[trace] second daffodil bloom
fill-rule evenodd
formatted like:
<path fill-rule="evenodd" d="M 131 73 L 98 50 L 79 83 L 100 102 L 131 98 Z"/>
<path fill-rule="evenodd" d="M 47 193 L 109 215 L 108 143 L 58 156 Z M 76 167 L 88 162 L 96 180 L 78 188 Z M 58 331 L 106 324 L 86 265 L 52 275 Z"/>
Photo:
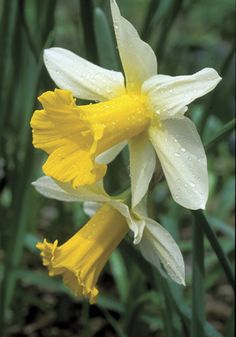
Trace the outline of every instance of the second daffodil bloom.
<path fill-rule="evenodd" d="M 47 197 L 69 202 L 84 201 L 89 201 L 89 210 L 87 204 L 87 212 L 95 213 L 84 227 L 83 227 L 71 238 L 63 244 L 58 246 L 57 240 L 53 243 L 49 243 L 45 240 L 37 244 L 37 248 L 41 250 L 44 265 L 48 268 L 50 276 L 58 275 L 62 275 L 64 282 L 73 292 L 77 297 L 87 297 L 91 304 L 95 303 L 98 293 L 96 285 L 100 273 L 112 252 L 126 235 L 129 229 L 133 230 L 134 236 L 134 243 L 140 247 L 141 251 L 145 258 L 159 269 L 161 273 L 165 273 L 162 269 L 161 264 L 164 266 L 165 270 L 174 281 L 180 284 L 184 284 L 185 280 L 184 262 L 180 251 L 176 243 L 167 231 L 158 223 L 147 217 L 144 202 L 140 203 L 136 210 L 131 212 L 126 203 L 127 196 L 123 195 L 115 198 L 110 197 L 105 191 L 101 182 L 91 186 L 73 189 L 70 184 L 63 183 L 59 185 L 52 178 L 44 176 L 40 178 L 33 184 L 40 193 Z M 96 213 L 94 209 L 94 200 L 96 203 Z"/>
<path fill-rule="evenodd" d="M 192 75 L 175 77 L 157 74 L 157 63 L 155 55 L 150 46 L 141 40 L 135 28 L 121 15 L 115 0 L 111 0 L 111 9 L 116 39 L 125 77 L 121 73 L 104 69 L 91 63 L 69 51 L 61 48 L 52 48 L 45 50 L 44 61 L 50 75 L 60 89 L 46 92 L 38 98 L 44 108 L 34 113 L 31 123 L 33 130 L 33 143 L 35 147 L 45 150 L 49 155 L 43 169 L 46 175 L 62 182 L 70 182 L 74 188 L 92 184 L 101 179 L 106 173 L 107 163 L 113 159 L 128 142 L 130 157 L 132 207 L 136 206 L 146 193 L 155 168 L 157 156 L 161 165 L 172 195 L 176 202 L 189 209 L 205 208 L 208 195 L 208 180 L 206 155 L 198 133 L 192 121 L 184 116 L 188 104 L 214 89 L 221 79 L 214 69 L 206 68 Z M 75 98 L 97 101 L 97 103 L 86 105 L 76 105 Z"/>

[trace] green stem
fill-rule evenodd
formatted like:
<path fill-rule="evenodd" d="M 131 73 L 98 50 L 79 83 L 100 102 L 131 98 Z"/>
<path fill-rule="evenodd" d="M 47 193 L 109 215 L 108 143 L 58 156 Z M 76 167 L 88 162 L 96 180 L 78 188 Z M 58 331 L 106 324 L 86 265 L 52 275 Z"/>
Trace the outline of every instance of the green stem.
<path fill-rule="evenodd" d="M 234 287 L 235 283 L 234 274 L 227 256 L 225 255 L 221 246 L 215 234 L 207 220 L 206 216 L 204 214 L 201 210 L 196 210 L 198 211 L 192 211 L 193 216 L 196 220 L 197 226 L 200 226 L 207 237 L 220 262 L 228 280 L 234 290 Z"/>
<path fill-rule="evenodd" d="M 205 149 L 207 153 L 210 150 L 223 139 L 230 133 L 235 129 L 236 118 L 235 120 L 235 118 L 231 120 L 231 121 L 224 125 L 222 129 L 217 133 L 216 134 L 206 145 L 205 143 Z"/>
<path fill-rule="evenodd" d="M 192 309 L 191 332 L 191 337 L 200 337 L 198 336 L 205 337 L 204 330 L 204 323 L 205 319 L 204 308 L 204 235 L 201 228 L 195 222 L 193 225 L 193 254 L 192 271 L 193 269 L 192 278 Z"/>

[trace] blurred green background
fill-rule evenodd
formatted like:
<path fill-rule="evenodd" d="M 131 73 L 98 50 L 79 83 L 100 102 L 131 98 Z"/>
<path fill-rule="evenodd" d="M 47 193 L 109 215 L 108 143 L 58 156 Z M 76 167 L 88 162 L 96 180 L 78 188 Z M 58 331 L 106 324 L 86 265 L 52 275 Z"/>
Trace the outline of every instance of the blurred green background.
<path fill-rule="evenodd" d="M 43 49 L 54 46 L 67 48 L 95 63 L 110 69 L 121 69 L 113 34 L 108 0 L 40 0 L 0 0 L 0 209 L 0 279 L 1 283 L 0 314 L 0 336 L 17 337 L 94 337 L 229 337 L 234 336 L 233 315 L 233 286 L 234 220 L 234 124 L 234 0 L 119 0 L 118 4 L 123 15 L 135 25 L 143 39 L 152 46 L 157 55 L 160 73 L 172 75 L 190 74 L 205 67 L 214 67 L 224 79 L 213 92 L 191 104 L 188 114 L 196 123 L 206 148 L 209 166 L 210 194 L 206 212 L 191 212 L 174 203 L 164 180 L 151 192 L 152 206 L 151 212 L 156 219 L 171 232 L 179 244 L 185 258 L 187 278 L 187 285 L 184 289 L 161 277 L 158 272 L 147 263 L 132 245 L 129 236 L 112 255 L 99 281 L 100 295 L 97 305 L 89 306 L 87 302 L 74 298 L 58 278 L 49 278 L 34 244 L 45 237 L 63 242 L 87 221 L 81 204 L 66 204 L 41 197 L 31 186 L 31 182 L 42 175 L 43 152 L 33 149 L 29 122 L 33 111 L 38 107 L 37 96 L 44 91 L 55 88 L 43 65 L 42 56 Z M 128 156 L 126 149 L 109 167 L 106 183 L 108 190 L 113 194 L 129 185 Z"/>

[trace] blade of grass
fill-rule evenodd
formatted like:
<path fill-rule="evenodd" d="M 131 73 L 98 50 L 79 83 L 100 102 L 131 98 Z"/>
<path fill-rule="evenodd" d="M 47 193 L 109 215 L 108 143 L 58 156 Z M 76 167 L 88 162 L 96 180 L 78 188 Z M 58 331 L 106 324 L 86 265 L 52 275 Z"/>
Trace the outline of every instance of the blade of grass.
<path fill-rule="evenodd" d="M 182 330 L 182 326 L 180 320 L 179 322 L 178 314 L 174 305 L 173 306 L 173 301 L 168 288 L 166 285 L 167 280 L 164 279 L 158 272 L 153 270 L 153 282 L 155 282 L 156 286 L 159 290 L 159 294 L 163 294 L 162 305 L 162 309 L 164 320 L 165 333 L 167 337 L 170 336 L 183 337 Z"/>
<path fill-rule="evenodd" d="M 112 32 L 105 14 L 100 8 L 96 8 L 94 12 L 94 23 L 96 43 L 98 52 L 99 60 L 99 64 L 103 67 L 113 70 L 119 70 L 119 67 L 117 51 L 115 47 L 115 44 L 113 38 Z"/>
<path fill-rule="evenodd" d="M 0 29 L 0 48 L 1 52 L 0 63 L 0 104 L 1 108 L 0 121 L 0 129 L 2 130 L 3 125 L 2 124 L 4 120 L 6 111 L 6 103 L 9 92 L 10 79 L 11 79 L 9 75 L 10 73 L 12 57 L 12 53 L 11 52 L 13 47 L 14 33 L 16 28 L 17 18 L 19 14 L 19 2 L 16 0 L 9 1 L 5 0 L 3 4 L 3 11 Z"/>
<path fill-rule="evenodd" d="M 218 132 L 216 134 L 208 143 L 204 145 L 206 152 L 208 152 L 212 149 L 222 140 L 235 129 L 236 120 L 235 118 L 233 119 L 224 125 L 222 129 Z"/>
<path fill-rule="evenodd" d="M 128 317 L 125 322 L 127 328 L 126 329 L 130 337 L 143 336 L 145 332 L 146 328 L 146 325 L 142 324 L 143 323 L 139 320 L 144 311 L 144 308 L 148 305 L 153 304 L 156 308 L 157 306 L 158 308 L 160 300 L 159 302 L 160 297 L 158 293 L 153 291 L 149 291 L 146 293 L 144 293 L 134 301 L 129 309 L 129 312 L 127 313 Z M 139 321 L 139 324 L 135 323 Z"/>
<path fill-rule="evenodd" d="M 89 308 L 90 306 L 88 302 L 83 300 L 82 307 L 81 324 L 83 328 L 81 333 L 81 337 L 90 337 L 91 335 L 91 327 L 89 323 Z"/>
<path fill-rule="evenodd" d="M 206 123 L 209 116 L 213 110 L 215 106 L 217 100 L 216 99 L 220 89 L 216 88 L 210 95 L 209 99 L 208 97 L 208 102 L 204 110 L 205 110 L 203 114 L 202 115 L 201 119 L 199 122 L 199 127 L 198 125 L 199 132 L 201 135 L 203 134 Z M 233 58 L 235 51 L 235 43 L 233 43 L 228 53 L 223 61 L 219 71 L 221 77 L 224 78 L 225 75 L 233 59 Z"/>
<path fill-rule="evenodd" d="M 126 267 L 122 256 L 119 251 L 120 250 L 115 250 L 112 254 L 109 261 L 112 273 L 113 276 L 118 289 L 122 304 L 123 303 L 125 303 L 128 293 L 128 283 L 129 285 L 128 279 L 128 275 Z"/>
<path fill-rule="evenodd" d="M 166 14 L 166 15 L 162 24 L 161 32 L 155 51 L 156 55 L 158 55 L 158 62 L 160 63 L 163 57 L 164 53 L 164 49 L 167 44 L 167 42 L 168 36 L 177 17 L 181 9 L 183 4 L 183 0 L 173 0 L 172 3 L 171 7 Z"/>
<path fill-rule="evenodd" d="M 106 309 L 102 309 L 103 312 L 106 319 L 110 324 L 113 328 L 115 332 L 117 337 L 129 337 L 118 322 L 117 321 L 117 320 L 113 318 L 111 314 Z"/>
<path fill-rule="evenodd" d="M 82 21 L 84 38 L 84 42 L 86 49 L 87 58 L 92 62 L 96 63 L 98 59 L 98 55 L 97 53 L 95 35 L 93 19 L 93 1 L 89 0 L 80 0 L 81 19 Z"/>
<path fill-rule="evenodd" d="M 151 34 L 151 22 L 155 14 L 159 7 L 160 3 L 160 1 L 158 0 L 151 0 L 148 6 L 148 8 L 144 22 L 141 35 L 142 39 L 145 41 L 148 39 Z"/>
<path fill-rule="evenodd" d="M 213 226 L 214 229 L 219 231 L 223 233 L 223 234 L 227 236 L 227 239 L 229 239 L 234 242 L 235 240 L 235 229 L 230 225 L 223 222 L 223 221 L 216 217 L 208 215 L 207 218 L 211 226 Z"/>
<path fill-rule="evenodd" d="M 183 323 L 185 327 L 186 331 L 186 336 L 188 337 L 189 335 L 188 330 L 191 323 L 191 319 L 192 315 L 190 308 L 185 305 L 183 301 L 179 301 L 179 300 L 172 288 L 173 287 L 169 287 L 171 294 L 177 310 L 179 314 L 179 316 Z M 217 330 L 206 321 L 204 323 L 204 329 L 205 337 L 223 337 Z"/>
<path fill-rule="evenodd" d="M 204 312 L 204 235 L 202 231 L 201 227 L 199 227 L 197 223 L 193 223 L 193 249 L 192 272 L 192 309 L 191 332 L 191 337 L 200 337 L 198 336 L 205 337 L 204 330 L 205 315 Z"/>
<path fill-rule="evenodd" d="M 213 230 L 208 222 L 206 217 L 202 211 L 200 210 L 196 210 L 198 211 L 192 211 L 192 213 L 196 221 L 196 225 L 201 227 L 203 231 L 208 239 L 220 262 L 222 267 L 229 282 L 233 288 L 234 290 L 235 281 L 234 274 L 227 256 L 225 255 L 223 250 Z"/>

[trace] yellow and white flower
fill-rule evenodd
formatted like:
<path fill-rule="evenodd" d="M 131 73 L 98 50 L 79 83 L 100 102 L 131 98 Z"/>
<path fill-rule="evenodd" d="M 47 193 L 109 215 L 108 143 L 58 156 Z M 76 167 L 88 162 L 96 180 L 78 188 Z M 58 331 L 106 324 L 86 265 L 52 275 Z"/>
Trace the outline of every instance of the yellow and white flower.
<path fill-rule="evenodd" d="M 90 303 L 94 303 L 98 294 L 98 290 L 96 284 L 99 276 L 112 251 L 116 248 L 127 233 L 130 228 L 134 232 L 134 243 L 138 245 L 144 257 L 164 274 L 161 265 L 163 265 L 168 275 L 176 282 L 180 284 L 185 284 L 185 274 L 183 257 L 177 245 L 169 233 L 158 223 L 147 217 L 145 207 L 144 201 L 136 208 L 135 212 L 130 210 L 125 202 L 127 198 L 124 195 L 116 198 L 110 197 L 105 191 L 101 182 L 87 187 L 80 187 L 74 190 L 69 183 L 57 183 L 49 177 L 43 176 L 33 183 L 37 191 L 49 198 L 70 202 L 87 201 L 87 214 L 92 212 L 92 216 L 88 223 L 66 242 L 59 246 L 57 240 L 53 243 L 49 243 L 45 240 L 36 245 L 41 251 L 44 265 L 48 268 L 50 276 L 58 275 L 62 275 L 65 284 L 73 291 L 76 296 L 89 298 Z"/>
<path fill-rule="evenodd" d="M 111 10 L 118 48 L 125 76 L 121 73 L 104 69 L 91 63 L 69 51 L 61 48 L 52 48 L 45 50 L 44 61 L 50 75 L 60 89 L 42 94 L 39 98 L 44 110 L 39 110 L 34 113 L 31 123 L 33 130 L 33 145 L 44 150 L 50 155 L 43 167 L 45 174 L 61 182 L 70 182 L 74 188 L 93 184 L 105 175 L 107 165 L 128 142 L 130 154 L 131 187 L 132 193 L 132 208 L 136 207 L 145 195 L 156 165 L 156 156 L 158 157 L 174 200 L 181 205 L 190 209 L 205 208 L 208 195 L 207 161 L 204 149 L 197 131 L 191 120 L 184 116 L 188 104 L 214 89 L 221 79 L 214 69 L 206 68 L 190 76 L 177 76 L 157 75 L 157 63 L 155 55 L 150 46 L 141 40 L 135 28 L 121 15 L 115 0 L 111 0 Z M 101 102 L 87 105 L 76 105 L 74 97 Z"/>

